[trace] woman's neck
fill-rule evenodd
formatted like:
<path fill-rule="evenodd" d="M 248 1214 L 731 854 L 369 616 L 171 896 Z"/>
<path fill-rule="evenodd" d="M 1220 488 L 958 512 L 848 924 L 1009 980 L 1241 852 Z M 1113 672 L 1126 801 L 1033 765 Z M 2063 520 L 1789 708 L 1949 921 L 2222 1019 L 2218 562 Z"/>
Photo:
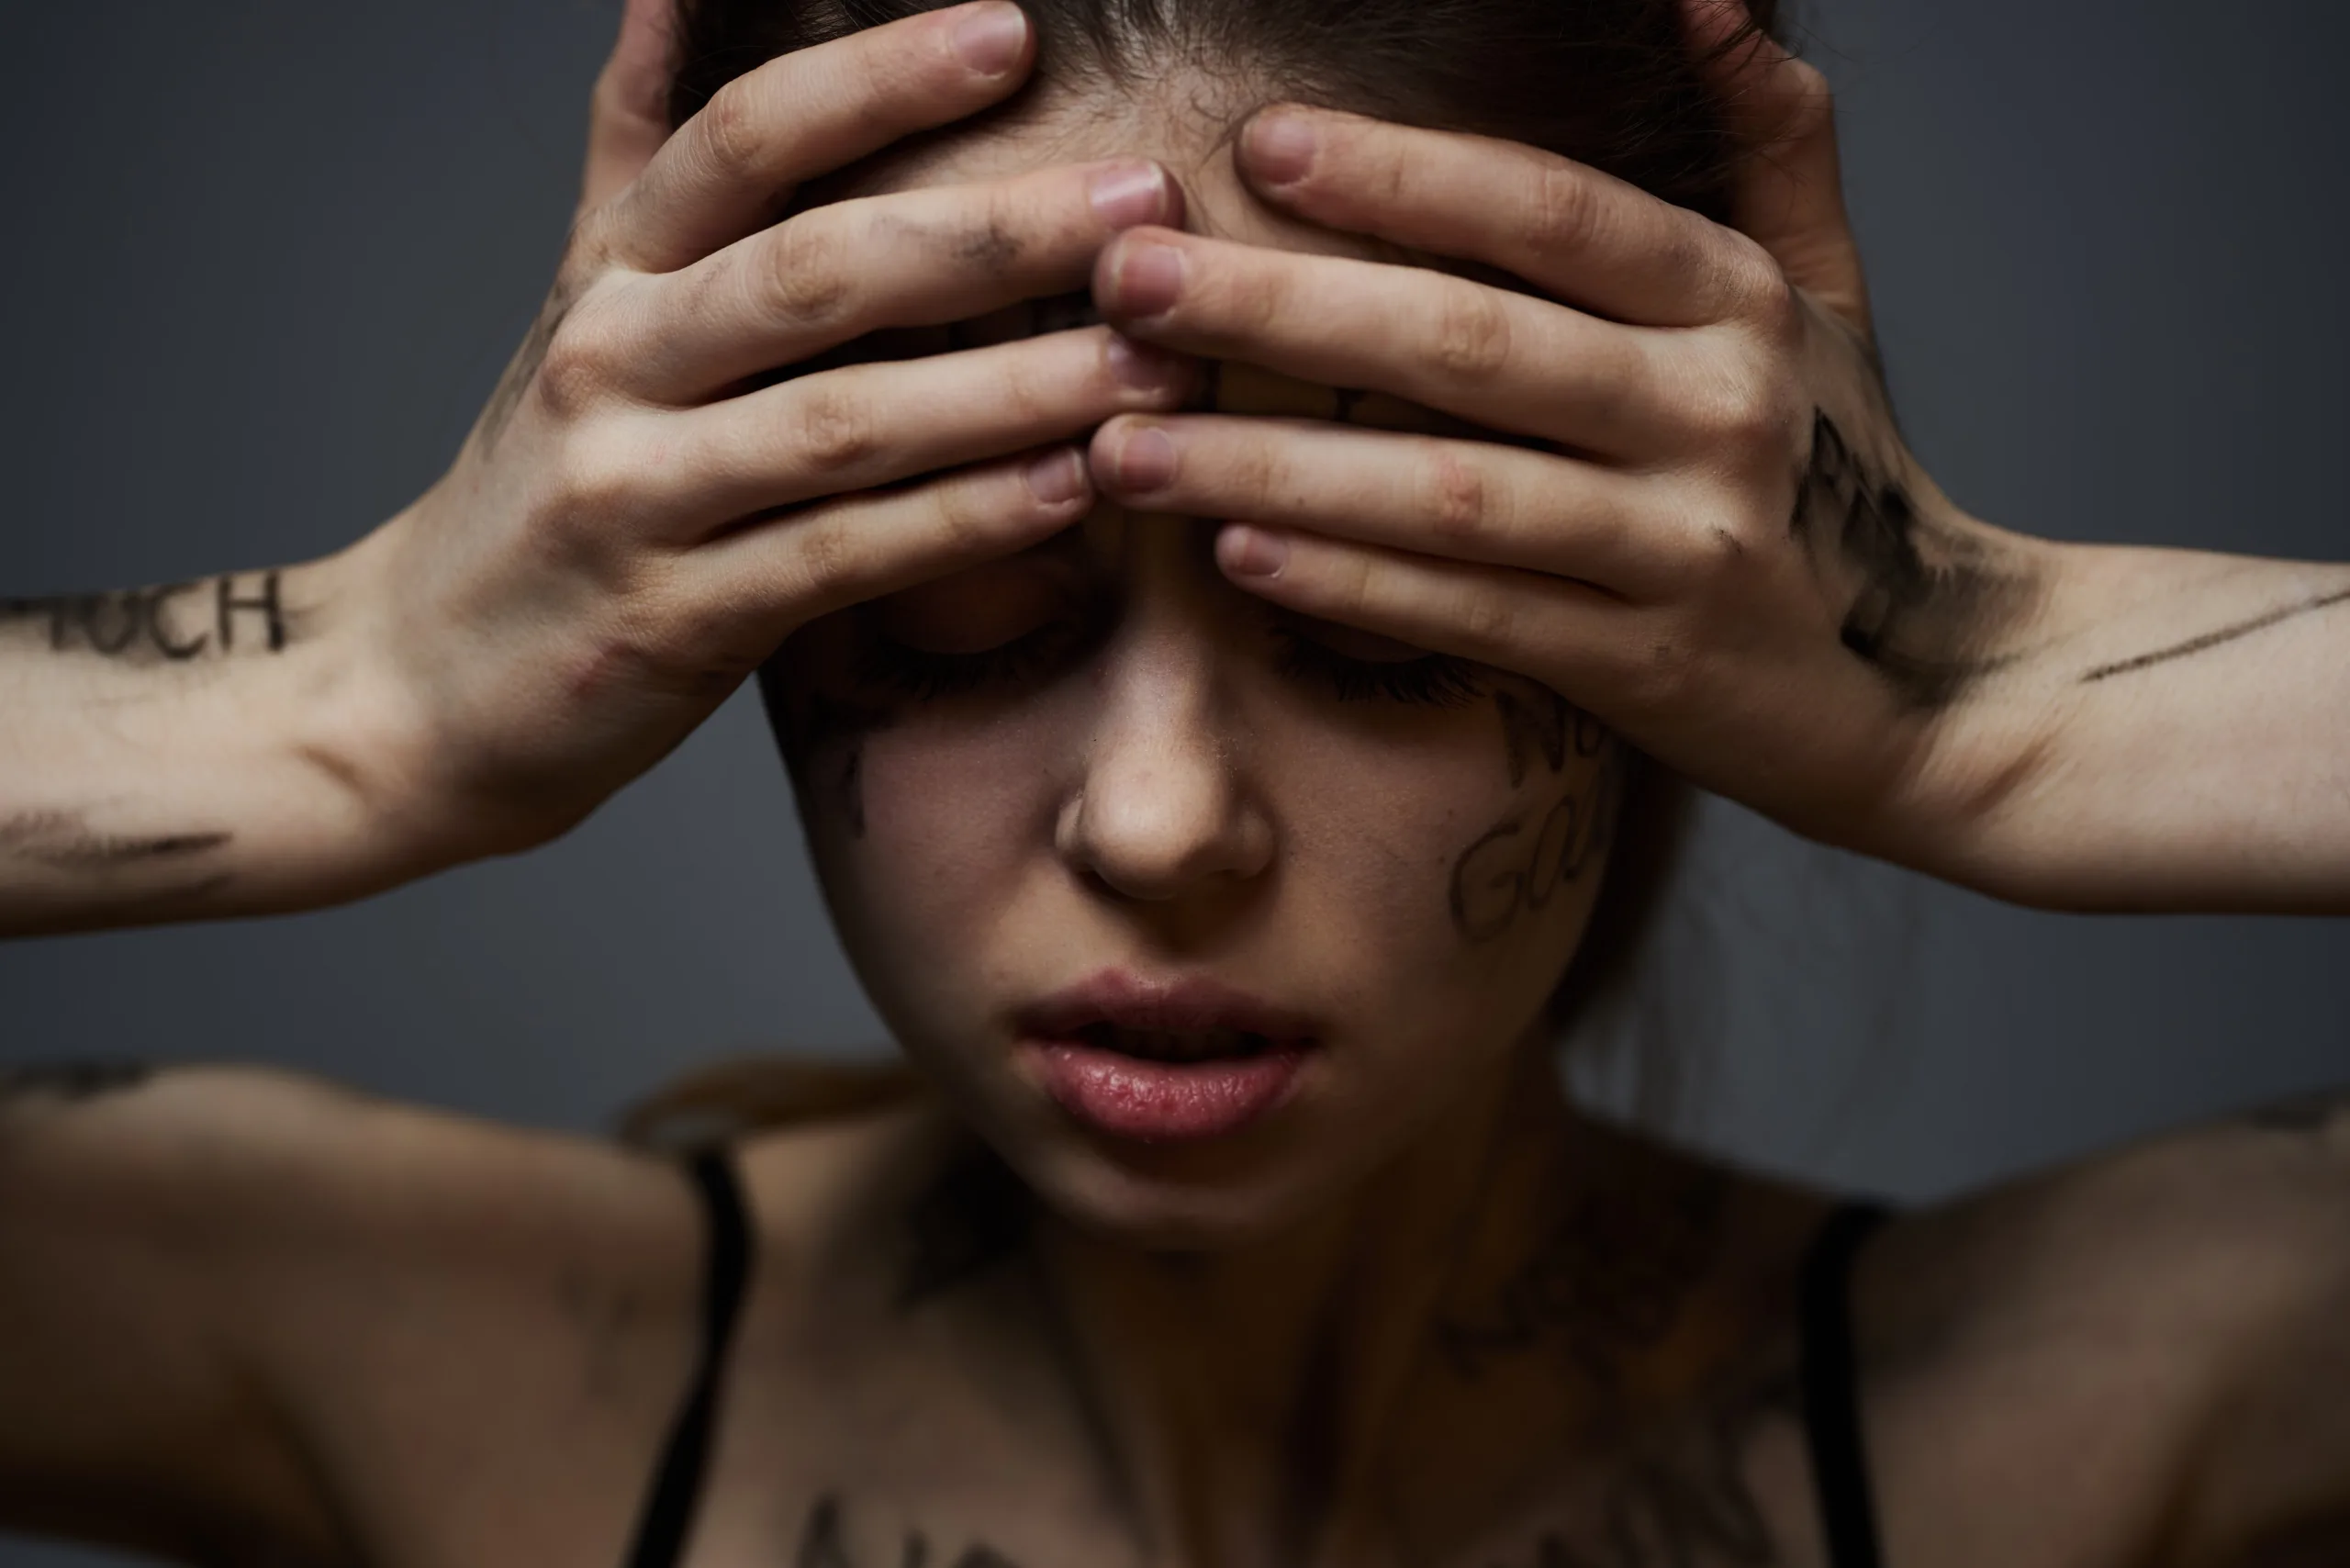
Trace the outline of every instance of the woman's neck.
<path fill-rule="evenodd" d="M 1683 1302 L 1713 1266 L 1720 1184 L 1577 1115 L 1560 1091 L 1547 1047 L 1532 1040 L 1407 1152 L 1305 1223 L 1237 1249 L 1179 1254 L 1144 1252 L 1046 1217 L 1034 1236 L 1040 1279 L 1064 1318 L 1071 1365 L 1102 1433 L 1114 1479 L 1155 1562 L 1236 1568 L 1376 1562 L 1407 1513 L 1445 1535 L 1444 1518 L 1486 1518 L 1541 1455 L 1623 1419 L 1628 1395 L 1674 1383 Z M 1505 1361 L 1565 1375 L 1499 1376 Z"/>

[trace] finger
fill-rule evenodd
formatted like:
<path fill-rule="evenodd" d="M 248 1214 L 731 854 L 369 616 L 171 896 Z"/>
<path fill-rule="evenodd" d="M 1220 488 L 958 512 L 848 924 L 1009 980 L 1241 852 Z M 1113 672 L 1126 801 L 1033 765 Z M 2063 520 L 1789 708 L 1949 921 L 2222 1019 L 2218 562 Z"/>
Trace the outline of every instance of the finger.
<path fill-rule="evenodd" d="M 582 214 L 605 205 L 636 178 L 668 137 L 668 82 L 677 0 L 626 0 L 617 43 L 597 83 L 592 97 L 588 151 L 579 209 Z"/>
<path fill-rule="evenodd" d="M 1486 427 L 1628 460 L 1679 449 L 1693 420 L 1709 406 L 1692 342 L 1598 319 L 1540 299 L 1426 269 L 1253 246 L 1152 228 L 1123 234 L 1101 253 L 1094 290 L 1105 319 L 1134 336 L 1204 358 L 1239 360 L 1326 386 L 1376 388 Z"/>
<path fill-rule="evenodd" d="M 1097 431 L 1088 454 L 1095 481 L 1105 495 L 1136 510 L 1248 521 L 1455 559 L 1581 579 L 1621 596 L 1642 598 L 1664 592 L 1689 564 L 1682 521 L 1661 516 L 1655 483 L 1549 454 L 1489 443 L 1351 430 L 1317 421 L 1266 418 L 1121 416 Z"/>
<path fill-rule="evenodd" d="M 1684 27 L 1740 151 L 1731 208 L 1736 228 L 1763 246 L 1792 281 L 1866 333 L 1871 328 L 1863 272 L 1844 207 L 1832 94 L 1823 74 L 1754 26 L 1742 0 L 1681 0 Z"/>
<path fill-rule="evenodd" d="M 960 321 L 1026 299 L 1082 289 L 1102 245 L 1129 223 L 1181 221 L 1181 188 L 1157 164 L 1129 160 L 1039 172 L 1002 182 L 923 189 L 819 206 L 678 273 L 641 282 L 648 306 L 620 358 L 632 389 L 656 402 L 690 403 L 760 372 L 789 364 L 884 327 L 910 327 Z"/>
<path fill-rule="evenodd" d="M 1093 502 L 1081 454 L 1064 444 L 972 466 L 909 487 L 838 496 L 728 534 L 683 557 L 677 583 L 692 601 L 736 605 L 742 614 L 771 628 L 770 647 L 790 631 L 822 615 L 1025 548 L 1079 521 Z"/>
<path fill-rule="evenodd" d="M 1308 616 L 1348 625 L 1423 648 L 1528 675 L 1567 695 L 1622 676 L 1638 655 L 1639 610 L 1585 584 L 1504 567 L 1455 562 L 1356 543 L 1232 524 L 1220 532 L 1214 550 L 1226 579 L 1253 594 Z"/>
<path fill-rule="evenodd" d="M 657 273 L 686 265 L 765 226 L 781 214 L 799 183 L 836 170 L 912 133 L 959 119 L 1003 97 L 1016 86 L 1033 61 L 1033 40 L 1023 13 L 1002 0 L 915 16 L 781 57 L 731 83 L 660 149 L 640 179 L 608 208 L 595 236 L 603 252 L 622 264 Z"/>
<path fill-rule="evenodd" d="M 1769 284 L 1751 250 L 1704 218 L 1590 167 L 1528 146 L 1481 136 L 1402 126 L 1330 110 L 1289 105 L 1257 114 L 1240 137 L 1240 170 L 1266 199 L 1323 227 L 1372 235 L 1420 252 L 1490 263 L 1560 298 L 1617 320 L 1653 326 L 1693 326 L 1727 319 Z"/>
<path fill-rule="evenodd" d="M 664 468 L 689 478 L 693 494 L 674 510 L 688 532 L 699 537 L 762 512 L 848 491 L 874 487 L 1081 434 L 1123 411 L 1173 409 L 1189 394 L 1197 372 L 1189 364 L 1121 347 L 1109 329 L 1092 328 L 920 360 L 847 365 L 674 417 L 662 444 Z"/>

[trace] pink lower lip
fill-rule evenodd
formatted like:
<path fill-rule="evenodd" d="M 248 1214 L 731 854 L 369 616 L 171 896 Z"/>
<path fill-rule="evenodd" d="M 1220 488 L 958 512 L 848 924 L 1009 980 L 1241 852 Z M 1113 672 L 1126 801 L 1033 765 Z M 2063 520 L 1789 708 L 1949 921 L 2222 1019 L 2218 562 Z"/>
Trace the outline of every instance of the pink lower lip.
<path fill-rule="evenodd" d="M 1102 1132 L 1118 1137 L 1151 1142 L 1207 1139 L 1234 1133 L 1272 1111 L 1290 1097 L 1310 1047 L 1300 1045 L 1271 1047 L 1257 1056 L 1179 1064 L 1142 1058 L 1067 1039 L 1024 1041 L 1042 1054 L 1046 1091 L 1069 1114 Z"/>

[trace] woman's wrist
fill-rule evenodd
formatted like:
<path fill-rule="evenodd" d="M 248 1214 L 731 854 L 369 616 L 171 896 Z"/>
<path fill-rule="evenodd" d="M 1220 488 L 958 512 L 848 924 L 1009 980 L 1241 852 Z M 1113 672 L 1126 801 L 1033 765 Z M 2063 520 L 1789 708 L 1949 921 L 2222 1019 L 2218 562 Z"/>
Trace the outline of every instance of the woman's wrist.
<path fill-rule="evenodd" d="M 2088 912 L 2338 911 L 2350 903 L 2350 567 L 2161 549 L 2036 543 L 2042 566 L 2035 606 L 1990 676 L 1942 719 L 1908 817 L 1912 834 L 1894 858 L 1993 896 L 2037 907 Z"/>
<path fill-rule="evenodd" d="M 416 797 L 415 728 L 371 648 L 357 550 L 297 566 L 233 573 L 161 588 L 18 603 L 0 632 L 0 687 L 8 718 L 0 734 L 0 934 L 23 935 L 283 913 L 338 903 L 398 884 L 465 857 L 441 813 Z"/>

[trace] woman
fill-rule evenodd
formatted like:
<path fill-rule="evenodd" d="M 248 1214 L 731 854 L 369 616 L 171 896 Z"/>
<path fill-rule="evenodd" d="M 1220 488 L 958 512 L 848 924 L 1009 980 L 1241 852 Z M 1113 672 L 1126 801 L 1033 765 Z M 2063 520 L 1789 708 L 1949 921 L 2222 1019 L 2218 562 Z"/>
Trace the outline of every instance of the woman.
<path fill-rule="evenodd" d="M 1090 35 L 1044 5 L 1046 77 L 1002 115 L 1038 44 L 999 6 L 905 19 L 817 45 L 765 6 L 700 6 L 677 45 L 679 134 L 584 220 L 545 318 L 448 479 L 384 532 L 317 566 L 24 609 L 14 670 L 53 723 L 140 680 L 273 721 L 178 768 L 169 800 L 84 808 L 119 752 L 47 745 L 10 827 L 9 918 L 21 929 L 305 905 L 561 832 L 761 665 L 829 899 L 870 991 L 937 1092 L 842 1092 L 825 1121 L 745 1137 L 691 1168 L 347 1100 L 257 1074 L 50 1075 L 9 1108 L 1 1486 L 11 1519 L 207 1560 L 796 1562 L 1998 1562 L 2327 1561 L 2344 1544 L 2343 1131 L 2321 1111 L 2196 1136 L 1898 1222 L 1872 1239 L 1844 1309 L 1863 1215 L 1592 1125 L 1560 1099 L 1548 1054 L 1632 927 L 1671 820 L 1631 745 L 1816 832 L 2015 896 L 2080 904 L 2340 902 L 2341 807 L 2242 808 L 2212 839 L 2170 844 L 2172 798 L 2132 799 L 2131 754 L 2245 676 L 2217 650 L 2311 660 L 2343 572 L 2064 552 L 1964 520 L 1919 474 L 1884 418 L 1816 106 L 1770 174 L 1733 173 L 1671 9 L 1625 5 L 1604 52 L 1495 54 L 1496 9 L 1188 6 L 1189 30 Z M 2201 766 L 2287 788 L 2325 776 L 2324 743 L 2289 733 L 2304 679 Z M 1695 16 L 1718 92 L 1767 122 L 1807 101 L 1801 72 Z M 1558 142 L 1550 151 L 1256 105 L 1290 95 Z M 2163 708 L 2107 695 L 2154 667 L 2183 672 Z M 1565 150 L 1680 198 L 1678 207 L 1560 159 Z"/>

